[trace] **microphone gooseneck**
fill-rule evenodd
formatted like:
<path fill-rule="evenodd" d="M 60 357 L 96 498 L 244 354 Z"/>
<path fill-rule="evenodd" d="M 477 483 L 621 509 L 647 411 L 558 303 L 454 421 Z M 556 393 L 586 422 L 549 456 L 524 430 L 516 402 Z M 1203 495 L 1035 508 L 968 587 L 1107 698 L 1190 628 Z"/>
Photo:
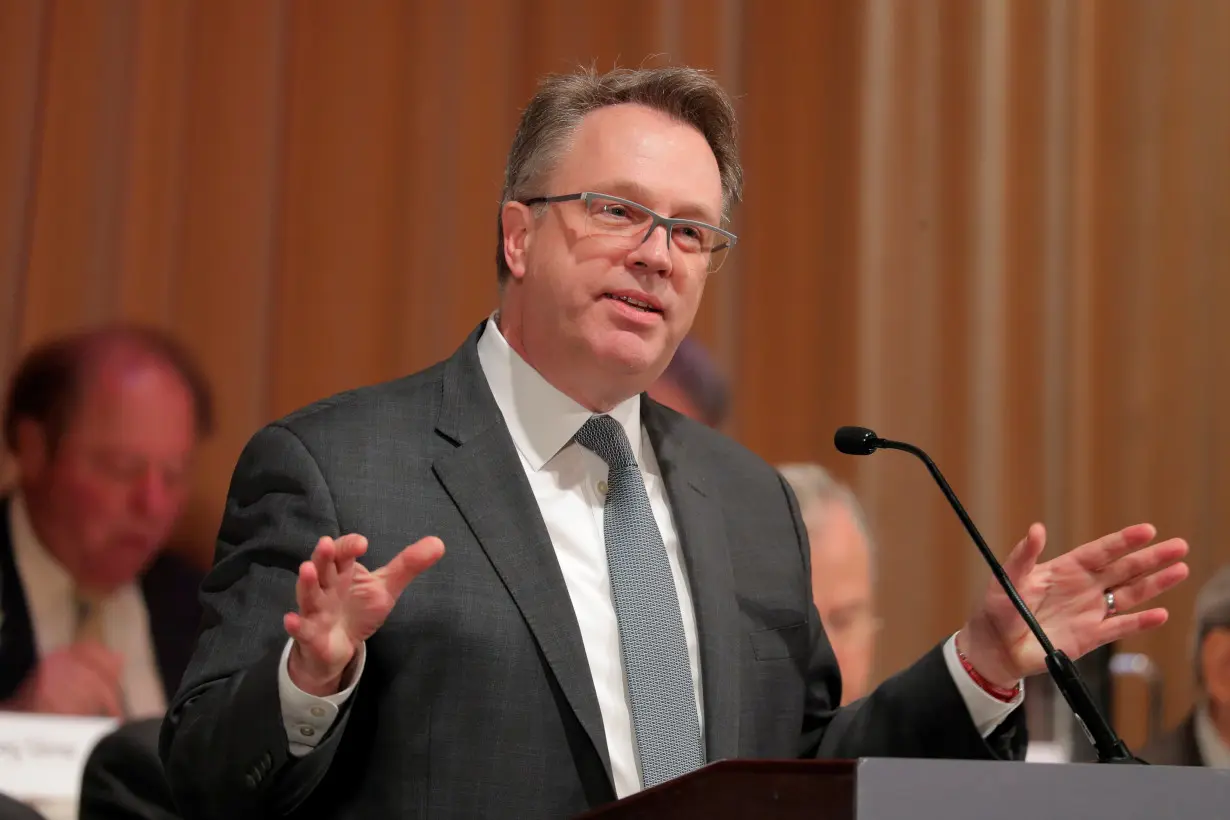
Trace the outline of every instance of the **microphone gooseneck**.
<path fill-rule="evenodd" d="M 912 444 L 880 438 L 868 428 L 844 425 L 835 432 L 834 441 L 836 448 L 844 454 L 862 456 L 869 455 L 880 449 L 892 449 L 909 453 L 923 462 L 958 516 L 1000 585 L 1044 651 L 1048 670 L 1096 751 L 1100 763 L 1143 763 L 1130 752 L 1098 709 L 1077 669 L 1066 653 L 1055 648 L 1033 614 L 1018 593 L 1001 564 L 987 545 L 981 534 L 933 460 L 921 449 Z"/>

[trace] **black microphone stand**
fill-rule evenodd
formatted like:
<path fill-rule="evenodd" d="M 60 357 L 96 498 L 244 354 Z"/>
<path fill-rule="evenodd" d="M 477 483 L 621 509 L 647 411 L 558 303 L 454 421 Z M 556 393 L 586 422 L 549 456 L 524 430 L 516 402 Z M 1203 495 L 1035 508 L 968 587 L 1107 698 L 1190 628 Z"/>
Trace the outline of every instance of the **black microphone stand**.
<path fill-rule="evenodd" d="M 838 450 L 850 455 L 869 455 L 878 449 L 893 449 L 911 454 L 923 462 L 955 511 L 1003 589 L 1045 653 L 1047 669 L 1096 751 L 1099 763 L 1146 764 L 1131 753 L 1099 710 L 1073 662 L 1062 650 L 1057 650 L 1017 591 L 1000 563 L 989 548 L 972 520 L 932 459 L 921 449 L 911 444 L 879 438 L 873 431 L 858 427 L 843 427 L 838 429 L 834 439 Z"/>

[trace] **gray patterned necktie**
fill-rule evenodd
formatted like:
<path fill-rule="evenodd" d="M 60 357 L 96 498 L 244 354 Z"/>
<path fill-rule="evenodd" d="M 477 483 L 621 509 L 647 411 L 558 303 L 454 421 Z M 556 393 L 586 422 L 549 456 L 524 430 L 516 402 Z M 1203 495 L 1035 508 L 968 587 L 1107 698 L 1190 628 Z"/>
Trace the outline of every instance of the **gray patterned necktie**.
<path fill-rule="evenodd" d="M 680 776 L 699 767 L 705 762 L 690 665 L 677 592 L 662 538 L 657 526 L 638 465 L 622 427 L 608 415 L 592 416 L 574 437 L 577 442 L 603 459 L 609 468 L 604 514 L 604 536 L 635 738 L 645 788 Z"/>

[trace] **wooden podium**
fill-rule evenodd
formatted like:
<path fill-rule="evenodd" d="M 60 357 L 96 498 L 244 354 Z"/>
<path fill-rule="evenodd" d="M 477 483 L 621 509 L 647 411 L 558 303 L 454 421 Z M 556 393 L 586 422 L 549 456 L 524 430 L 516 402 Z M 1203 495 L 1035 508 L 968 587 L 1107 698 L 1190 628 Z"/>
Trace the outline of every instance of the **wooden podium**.
<path fill-rule="evenodd" d="M 585 819 L 617 820 L 747 818 L 807 818 L 813 820 L 1030 820 L 1078 818 L 1082 820 L 1159 820 L 1163 818 L 1192 818 L 1196 820 L 1230 817 L 1230 770 L 1149 766 L 868 758 L 855 761 L 786 761 L 736 760 L 715 762 L 688 775 L 581 815 Z"/>

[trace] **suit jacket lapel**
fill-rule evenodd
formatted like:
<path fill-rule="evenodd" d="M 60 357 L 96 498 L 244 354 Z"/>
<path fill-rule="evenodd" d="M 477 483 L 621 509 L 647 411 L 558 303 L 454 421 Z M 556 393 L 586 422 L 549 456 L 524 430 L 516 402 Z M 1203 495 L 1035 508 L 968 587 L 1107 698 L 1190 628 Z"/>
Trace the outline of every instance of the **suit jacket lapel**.
<path fill-rule="evenodd" d="M 442 404 L 436 430 L 457 445 L 454 451 L 434 461 L 435 472 L 467 521 L 527 623 L 560 688 L 594 746 L 610 779 L 610 764 L 601 715 L 576 616 L 554 550 L 520 460 L 480 367 L 476 345 L 485 322 L 445 365 Z"/>
<path fill-rule="evenodd" d="M 0 701 L 12 696 L 37 662 L 36 642 L 23 586 L 17 571 L 15 551 L 10 532 L 10 499 L 0 499 Z"/>
<path fill-rule="evenodd" d="M 733 578 L 719 498 L 696 465 L 685 458 L 685 445 L 678 429 L 685 422 L 642 395 L 642 417 L 661 470 L 685 558 L 698 626 L 707 758 L 709 762 L 736 757 L 738 753 L 739 719 L 740 634 Z"/>

